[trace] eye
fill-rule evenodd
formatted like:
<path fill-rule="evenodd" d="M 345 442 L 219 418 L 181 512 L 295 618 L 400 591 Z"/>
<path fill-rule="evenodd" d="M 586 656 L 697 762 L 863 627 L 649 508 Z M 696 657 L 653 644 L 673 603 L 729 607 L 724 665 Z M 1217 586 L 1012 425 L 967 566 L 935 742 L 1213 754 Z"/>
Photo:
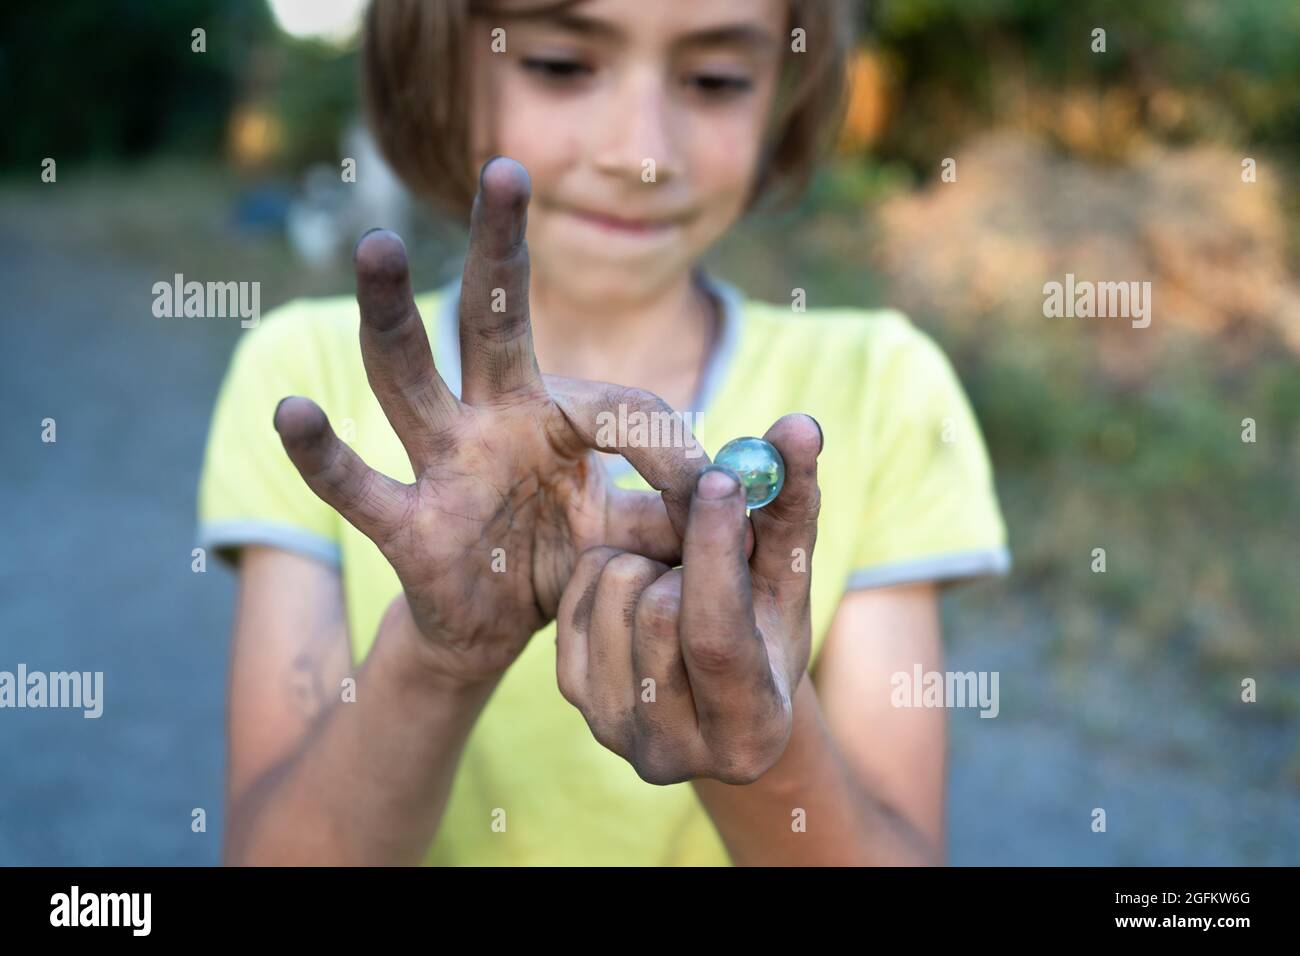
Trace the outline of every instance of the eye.
<path fill-rule="evenodd" d="M 716 74 L 696 74 L 687 78 L 687 84 L 705 96 L 711 98 L 725 98 L 739 95 L 749 91 L 754 87 L 752 81 L 745 77 Z"/>
<path fill-rule="evenodd" d="M 561 83 L 578 79 L 589 75 L 593 72 L 592 68 L 580 60 L 564 58 L 546 57 L 527 57 L 521 61 L 523 68 L 547 81 Z"/>

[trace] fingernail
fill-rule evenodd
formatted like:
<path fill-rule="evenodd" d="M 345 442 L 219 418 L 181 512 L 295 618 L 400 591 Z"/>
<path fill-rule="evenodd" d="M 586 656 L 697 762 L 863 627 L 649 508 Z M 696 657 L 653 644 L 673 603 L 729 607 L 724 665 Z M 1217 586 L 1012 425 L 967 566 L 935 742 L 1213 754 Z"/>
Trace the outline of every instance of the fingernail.
<path fill-rule="evenodd" d="M 818 454 L 824 449 L 824 433 L 820 424 L 814 416 L 807 415 L 817 428 L 819 435 L 819 447 Z"/>
<path fill-rule="evenodd" d="M 278 414 L 280 409 L 286 401 L 288 401 L 291 396 L 285 396 L 277 402 L 272 421 L 273 427 L 279 434 L 278 419 Z"/>
<path fill-rule="evenodd" d="M 708 465 L 701 473 L 697 481 L 697 494 L 699 498 L 713 500 L 726 498 L 735 493 L 739 486 L 739 480 L 735 473 L 723 466 L 717 465 Z"/>
<path fill-rule="evenodd" d="M 484 177 L 489 166 L 497 159 L 502 158 L 502 154 L 494 154 L 485 161 L 481 167 L 479 181 L 479 188 L 481 191 Z"/>
<path fill-rule="evenodd" d="M 382 230 L 385 227 L 372 227 L 364 232 L 359 238 L 354 246 L 352 258 L 355 263 L 357 252 L 362 242 L 371 234 Z"/>

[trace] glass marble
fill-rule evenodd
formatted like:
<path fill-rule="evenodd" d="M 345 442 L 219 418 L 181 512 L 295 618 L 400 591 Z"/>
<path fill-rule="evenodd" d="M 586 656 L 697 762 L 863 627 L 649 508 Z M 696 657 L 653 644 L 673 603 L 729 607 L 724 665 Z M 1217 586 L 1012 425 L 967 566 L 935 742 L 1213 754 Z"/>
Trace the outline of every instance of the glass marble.
<path fill-rule="evenodd" d="M 783 486 L 785 475 L 785 467 L 781 455 L 774 446 L 762 439 L 754 437 L 741 437 L 731 441 L 722 447 L 714 459 L 714 463 L 728 467 L 738 475 L 745 490 L 747 507 L 751 509 L 761 508 L 775 499 Z"/>

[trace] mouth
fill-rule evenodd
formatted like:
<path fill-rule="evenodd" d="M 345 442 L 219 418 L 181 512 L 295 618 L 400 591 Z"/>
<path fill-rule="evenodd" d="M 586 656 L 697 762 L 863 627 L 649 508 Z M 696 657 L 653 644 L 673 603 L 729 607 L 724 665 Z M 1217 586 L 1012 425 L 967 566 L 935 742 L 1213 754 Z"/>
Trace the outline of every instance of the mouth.
<path fill-rule="evenodd" d="M 683 217 L 666 217 L 652 218 L 618 216 L 596 211 L 569 207 L 566 212 L 583 223 L 610 235 L 643 236 L 653 236 L 663 234 L 678 226 L 684 221 Z"/>

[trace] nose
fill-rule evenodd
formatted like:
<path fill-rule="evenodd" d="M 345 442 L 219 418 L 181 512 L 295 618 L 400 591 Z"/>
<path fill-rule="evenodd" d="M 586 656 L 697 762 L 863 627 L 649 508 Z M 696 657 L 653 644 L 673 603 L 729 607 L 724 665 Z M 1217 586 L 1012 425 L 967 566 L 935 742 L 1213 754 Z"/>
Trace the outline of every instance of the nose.
<path fill-rule="evenodd" d="M 660 183 L 671 179 L 679 173 L 679 159 L 676 147 L 674 108 L 665 80 L 659 72 L 650 68 L 627 70 L 614 86 L 596 122 L 597 135 L 595 165 L 602 173 L 624 179 Z"/>

